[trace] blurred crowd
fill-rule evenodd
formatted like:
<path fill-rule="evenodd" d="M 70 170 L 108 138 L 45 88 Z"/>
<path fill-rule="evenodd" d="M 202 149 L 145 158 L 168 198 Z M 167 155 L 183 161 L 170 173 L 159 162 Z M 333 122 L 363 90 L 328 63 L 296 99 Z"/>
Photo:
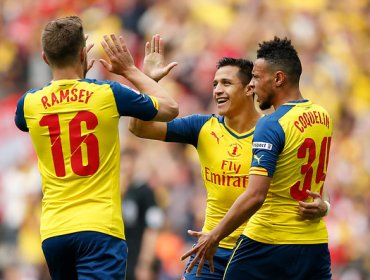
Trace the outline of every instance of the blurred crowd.
<path fill-rule="evenodd" d="M 180 104 L 180 115 L 216 112 L 212 98 L 212 82 L 217 60 L 224 56 L 243 57 L 254 60 L 259 41 L 272 39 L 274 35 L 290 38 L 300 54 L 303 66 L 301 90 L 304 97 L 326 107 L 333 117 L 335 125 L 326 185 L 331 197 L 331 210 L 327 222 L 334 280 L 355 280 L 370 279 L 370 67 L 370 4 L 368 0 L 314 0 L 306 1 L 284 0 L 277 1 L 259 0 L 51 0 L 0 0 L 0 255 L 0 279 L 21 280 L 49 279 L 40 247 L 39 224 L 41 193 L 41 181 L 37 168 L 37 163 L 28 134 L 17 131 L 13 120 L 17 100 L 28 88 L 39 87 L 51 81 L 50 73 L 41 56 L 40 33 L 46 22 L 57 17 L 79 14 L 83 21 L 89 42 L 96 43 L 91 52 L 91 59 L 104 56 L 100 42 L 104 34 L 116 33 L 124 36 L 137 65 L 141 68 L 144 52 L 144 44 L 155 34 L 160 34 L 166 42 L 166 62 L 177 61 L 179 65 L 161 82 Z M 197 155 L 193 147 L 135 138 L 127 129 L 127 120 L 121 119 L 120 126 L 122 147 L 135 150 L 137 157 L 135 176 L 149 184 L 165 216 L 155 246 L 155 253 L 159 263 L 156 272 L 159 280 L 179 279 L 185 264 L 178 259 L 194 241 L 186 233 L 187 229 L 201 230 L 206 199 L 201 180 Z M 87 75 L 91 78 L 111 79 L 126 83 L 124 78 L 107 73 L 97 62 Z"/>

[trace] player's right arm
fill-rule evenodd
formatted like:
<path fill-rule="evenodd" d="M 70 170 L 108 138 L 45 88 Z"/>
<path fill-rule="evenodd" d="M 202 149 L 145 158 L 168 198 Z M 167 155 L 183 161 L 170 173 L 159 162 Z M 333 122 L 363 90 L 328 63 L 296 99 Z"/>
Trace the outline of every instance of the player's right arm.
<path fill-rule="evenodd" d="M 172 62 L 165 66 L 164 61 L 164 43 L 162 38 L 157 34 L 152 37 L 151 41 L 146 43 L 145 48 L 145 55 L 143 65 L 143 70 L 146 75 L 156 81 L 160 80 L 170 72 L 172 68 L 178 64 L 176 62 Z M 167 124 L 159 122 L 144 121 L 134 118 L 130 118 L 129 123 L 129 129 L 132 133 L 138 137 L 143 138 L 156 140 L 165 141 L 166 136 L 167 132 Z"/>
<path fill-rule="evenodd" d="M 151 41 L 146 42 L 145 47 L 145 55 L 143 63 L 143 72 L 148 76 L 157 82 L 167 75 L 177 64 L 177 62 L 172 62 L 166 65 L 164 61 L 164 40 L 157 34 L 152 37 Z"/>
<path fill-rule="evenodd" d="M 167 123 L 162 122 L 146 121 L 142 121 L 138 119 L 134 118 L 130 118 L 129 121 L 129 125 L 128 127 L 131 132 L 136 136 L 142 138 L 157 140 L 164 141 L 166 137 L 167 131 Z"/>
<path fill-rule="evenodd" d="M 166 141 L 167 142 L 174 142 L 188 144 L 192 145 L 197 148 L 199 134 L 204 124 L 213 116 L 209 115 L 189 115 L 181 118 L 177 118 L 167 123 L 140 121 L 134 118 L 130 118 L 129 126 L 129 130 L 135 135 L 139 137 L 144 138 Z"/>
<path fill-rule="evenodd" d="M 175 118 L 178 114 L 178 104 L 161 86 L 138 69 L 134 64 L 134 62 L 123 38 L 120 35 L 119 39 L 113 34 L 109 37 L 106 35 L 101 43 L 105 51 L 109 58 L 110 63 L 103 59 L 99 60 L 104 67 L 109 71 L 127 78 L 141 93 L 145 93 L 155 98 L 152 98 L 158 111 L 152 120 L 159 121 L 169 121 Z"/>

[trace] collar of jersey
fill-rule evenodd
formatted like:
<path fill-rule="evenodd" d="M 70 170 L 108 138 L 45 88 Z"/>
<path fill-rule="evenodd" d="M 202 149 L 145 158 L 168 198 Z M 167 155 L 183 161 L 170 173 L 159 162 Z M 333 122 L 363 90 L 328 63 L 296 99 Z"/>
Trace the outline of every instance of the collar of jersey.
<path fill-rule="evenodd" d="M 248 131 L 244 133 L 241 133 L 241 134 L 235 131 L 231 128 L 226 125 L 224 115 L 221 120 L 221 122 L 224 126 L 227 131 L 234 137 L 238 139 L 241 139 L 246 138 L 252 135 L 253 135 L 255 128 L 256 127 L 254 127 Z"/>
<path fill-rule="evenodd" d="M 289 101 L 283 104 L 283 106 L 286 105 L 296 105 L 308 102 L 310 102 L 310 101 L 306 99 L 302 99 L 300 100 L 295 100 Z"/>
<path fill-rule="evenodd" d="M 76 82 L 76 81 L 80 81 L 82 79 L 61 79 L 59 80 L 53 80 L 49 83 L 60 84 L 72 84 Z"/>

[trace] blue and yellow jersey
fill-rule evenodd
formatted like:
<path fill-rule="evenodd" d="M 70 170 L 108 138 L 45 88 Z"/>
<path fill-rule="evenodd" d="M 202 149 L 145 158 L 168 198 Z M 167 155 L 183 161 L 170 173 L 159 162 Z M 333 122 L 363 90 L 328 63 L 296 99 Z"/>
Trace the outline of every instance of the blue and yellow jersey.
<path fill-rule="evenodd" d="M 145 120 L 150 120 L 156 115 L 158 110 L 157 100 L 116 82 L 83 79 L 81 80 L 63 80 L 53 81 L 44 87 L 26 92 L 18 102 L 15 121 L 19 129 L 29 132 L 38 157 L 38 164 L 42 179 L 42 185 L 43 197 L 42 201 L 41 234 L 42 240 L 54 236 L 82 231 L 95 231 L 104 233 L 124 239 L 124 232 L 121 208 L 119 179 L 120 169 L 120 153 L 118 129 L 119 116 L 131 116 Z"/>
<path fill-rule="evenodd" d="M 253 141 L 253 159 L 249 175 L 259 175 L 273 177 L 264 204 L 250 219 L 243 234 L 257 241 L 270 244 L 315 244 L 328 242 L 327 230 L 323 219 L 303 220 L 298 216 L 298 200 L 309 200 L 306 190 L 322 193 L 327 170 L 333 125 L 328 112 L 321 107 L 307 100 L 301 100 L 283 104 L 272 114 L 264 117 L 257 123 Z"/>
<path fill-rule="evenodd" d="M 207 192 L 207 203 L 204 225 L 202 231 L 207 232 L 211 231 L 221 220 L 239 195 L 244 192 L 248 182 L 248 175 L 252 157 L 252 140 L 254 128 L 247 132 L 242 134 L 235 132 L 224 123 L 224 117 L 217 117 L 213 115 L 193 115 L 176 119 L 168 123 L 167 130 L 166 141 L 171 142 L 177 142 L 190 144 L 196 147 L 200 160 L 202 178 Z M 232 249 L 244 229 L 245 223 L 229 236 L 222 240 L 219 246 L 223 248 Z"/>

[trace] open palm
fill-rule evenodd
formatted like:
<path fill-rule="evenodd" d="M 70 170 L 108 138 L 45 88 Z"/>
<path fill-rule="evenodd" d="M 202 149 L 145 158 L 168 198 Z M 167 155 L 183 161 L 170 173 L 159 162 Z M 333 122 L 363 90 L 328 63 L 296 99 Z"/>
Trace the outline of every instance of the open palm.
<path fill-rule="evenodd" d="M 151 42 L 147 42 L 145 46 L 145 55 L 143 65 L 143 72 L 148 76 L 154 80 L 158 81 L 168 74 L 170 70 L 178 64 L 176 62 L 172 62 L 167 65 L 164 64 L 164 43 L 162 38 L 157 34 L 152 37 Z"/>

